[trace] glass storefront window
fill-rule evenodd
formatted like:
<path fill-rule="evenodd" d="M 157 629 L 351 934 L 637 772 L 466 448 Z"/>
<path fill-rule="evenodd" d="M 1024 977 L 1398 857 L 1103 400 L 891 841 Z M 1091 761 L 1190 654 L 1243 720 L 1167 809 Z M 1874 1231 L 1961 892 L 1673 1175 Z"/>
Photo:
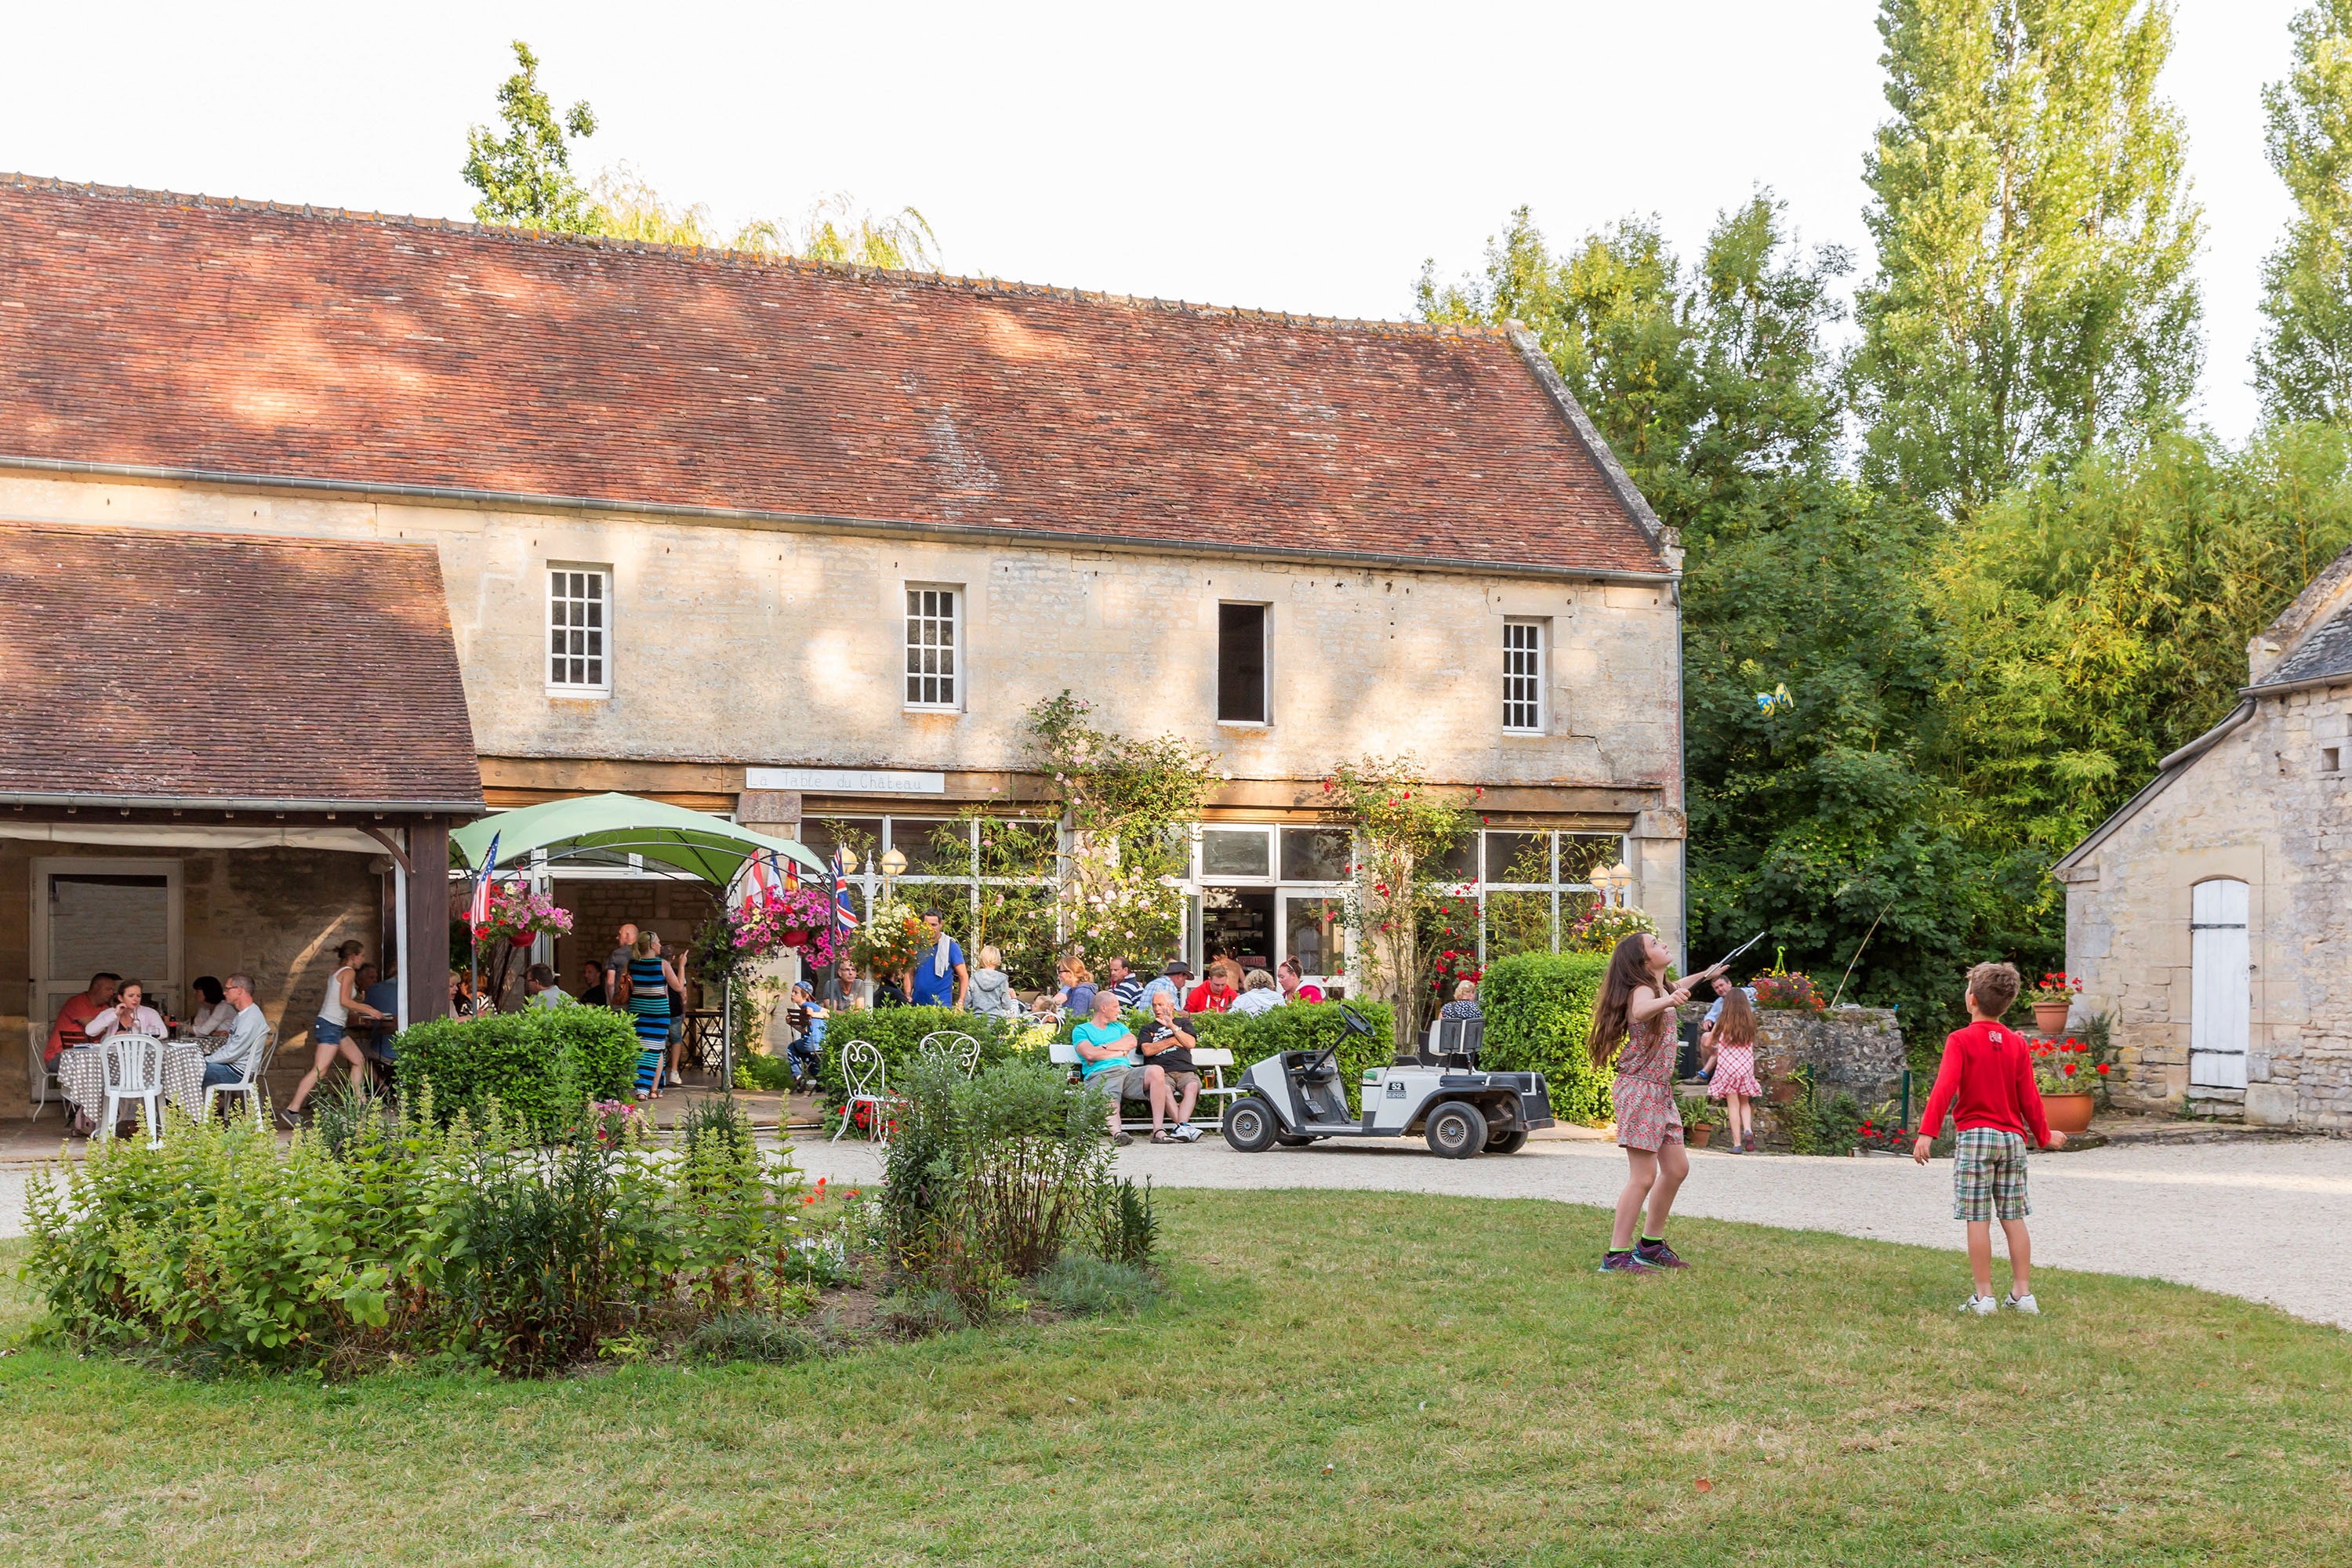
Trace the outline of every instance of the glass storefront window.
<path fill-rule="evenodd" d="M 1345 879 L 1349 858 L 1349 835 L 1343 829 L 1286 828 L 1281 829 L 1281 879 L 1288 882 L 1334 882 Z"/>
<path fill-rule="evenodd" d="M 1549 833 L 1491 831 L 1485 833 L 1485 879 L 1488 884 L 1548 885 L 1551 882 L 1550 837 Z"/>
<path fill-rule="evenodd" d="M 1226 878 L 1266 879 L 1272 876 L 1269 828 L 1235 828 L 1206 827 L 1200 832 L 1202 877 L 1205 879 Z"/>
<path fill-rule="evenodd" d="M 932 876 L 968 879 L 972 871 L 970 825 L 961 821 L 893 816 L 889 820 L 890 844 L 907 857 L 908 876 Z"/>

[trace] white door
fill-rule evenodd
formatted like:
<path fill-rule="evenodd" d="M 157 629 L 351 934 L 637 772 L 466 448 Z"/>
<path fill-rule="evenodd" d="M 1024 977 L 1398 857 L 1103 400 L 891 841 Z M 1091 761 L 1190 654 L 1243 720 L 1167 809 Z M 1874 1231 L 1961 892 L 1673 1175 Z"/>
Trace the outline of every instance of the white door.
<path fill-rule="evenodd" d="M 2246 1061 L 2250 1033 L 2250 991 L 2249 886 L 2241 880 L 2219 879 L 2199 883 L 2192 889 L 2192 1012 L 2189 1079 L 2192 1086 L 2243 1089 L 2247 1081 Z"/>
<path fill-rule="evenodd" d="M 45 1030 L 67 998 L 85 989 L 92 973 L 108 971 L 142 983 L 151 1005 L 183 1016 L 180 861 L 91 857 L 36 858 L 32 863 L 33 917 L 30 947 L 35 1016 Z"/>

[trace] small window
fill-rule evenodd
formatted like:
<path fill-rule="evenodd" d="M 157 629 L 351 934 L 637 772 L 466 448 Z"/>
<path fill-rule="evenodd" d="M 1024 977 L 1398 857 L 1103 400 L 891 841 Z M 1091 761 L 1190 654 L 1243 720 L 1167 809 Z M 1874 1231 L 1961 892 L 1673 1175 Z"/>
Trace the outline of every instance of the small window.
<path fill-rule="evenodd" d="M 1503 730 L 1507 733 L 1541 734 L 1544 727 L 1543 703 L 1544 623 L 1539 620 L 1507 620 L 1504 626 L 1504 650 Z"/>
<path fill-rule="evenodd" d="M 2340 748 L 2322 748 L 2321 756 L 2323 772 L 2333 773 L 2339 771 L 2340 762 Z"/>
<path fill-rule="evenodd" d="M 1265 725 L 1268 722 L 1266 637 L 1267 605 L 1227 603 L 1219 605 L 1218 721 Z"/>
<path fill-rule="evenodd" d="M 906 591 L 906 705 L 911 708 L 954 710 L 960 706 L 958 590 L 952 587 L 908 587 Z"/>
<path fill-rule="evenodd" d="M 599 696 L 610 694 L 610 574 L 604 567 L 550 566 L 548 616 L 550 658 L 548 689 L 551 695 Z"/>

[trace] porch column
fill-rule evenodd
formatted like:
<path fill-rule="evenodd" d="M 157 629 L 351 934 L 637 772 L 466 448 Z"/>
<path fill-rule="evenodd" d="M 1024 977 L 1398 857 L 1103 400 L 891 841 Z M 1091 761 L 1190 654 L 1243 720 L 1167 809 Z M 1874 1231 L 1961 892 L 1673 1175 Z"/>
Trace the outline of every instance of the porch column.
<path fill-rule="evenodd" d="M 409 857 L 415 873 L 409 878 L 405 928 L 402 934 L 402 967 L 411 1024 L 448 1016 L 448 828 L 438 820 L 412 823 L 408 830 Z"/>

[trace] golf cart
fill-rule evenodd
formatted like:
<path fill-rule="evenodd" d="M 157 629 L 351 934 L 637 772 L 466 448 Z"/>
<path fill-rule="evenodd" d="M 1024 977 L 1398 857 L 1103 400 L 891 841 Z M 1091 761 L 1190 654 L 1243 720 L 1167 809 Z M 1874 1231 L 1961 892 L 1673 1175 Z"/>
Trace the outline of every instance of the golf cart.
<path fill-rule="evenodd" d="M 1476 1065 L 1483 1035 L 1483 1019 L 1440 1019 L 1433 1021 L 1424 1040 L 1384 1068 L 1366 1069 L 1361 1079 L 1361 1118 L 1350 1116 L 1336 1058 L 1340 1040 L 1317 1051 L 1288 1051 L 1257 1061 L 1243 1075 L 1243 1091 L 1224 1110 L 1223 1138 L 1236 1152 L 1255 1152 L 1276 1144 L 1298 1148 L 1330 1137 L 1402 1138 L 1421 1134 L 1439 1156 L 1463 1160 L 1482 1152 L 1509 1153 L 1523 1148 L 1531 1129 L 1553 1125 L 1547 1086 L 1540 1073 L 1480 1072 Z M 1343 1037 L 1374 1035 L 1372 1026 L 1352 1007 L 1343 1007 Z"/>

